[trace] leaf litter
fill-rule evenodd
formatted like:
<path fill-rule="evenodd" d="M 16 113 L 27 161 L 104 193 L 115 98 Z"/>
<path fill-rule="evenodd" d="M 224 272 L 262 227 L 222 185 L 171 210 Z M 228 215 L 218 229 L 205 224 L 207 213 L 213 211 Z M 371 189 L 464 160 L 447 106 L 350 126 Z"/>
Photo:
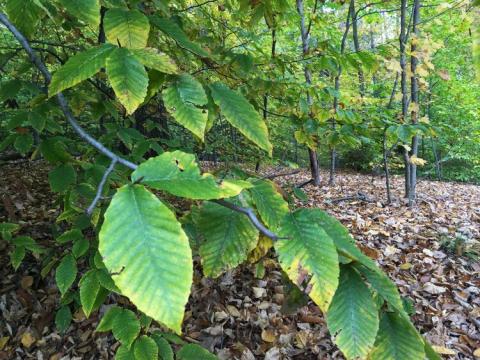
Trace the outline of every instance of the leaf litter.
<path fill-rule="evenodd" d="M 480 188 L 475 185 L 419 180 L 417 205 L 410 210 L 402 196 L 403 184 L 401 177 L 394 176 L 392 190 L 394 201 L 389 207 L 385 205 L 383 178 L 346 172 L 337 174 L 335 186 L 304 187 L 308 200 L 295 200 L 295 206 L 320 207 L 336 217 L 347 226 L 364 253 L 374 259 L 398 286 L 416 326 L 445 359 L 480 359 Z M 264 276 L 257 279 L 255 265 L 246 264 L 214 280 L 202 277 L 200 265 L 196 260 L 194 284 L 184 319 L 184 340 L 199 344 L 216 353 L 220 359 L 266 359 L 344 359 L 330 339 L 324 318 L 316 306 L 284 283 L 284 278 L 275 259 L 268 256 L 263 260 Z M 81 310 L 72 311 L 73 321 L 64 334 L 55 328 L 55 312 L 59 307 L 60 296 L 55 284 L 53 270 L 42 276 L 41 260 L 28 255 L 16 273 L 9 264 L 8 249 L 5 242 L 0 242 L 0 359 L 112 359 L 119 345 L 111 335 L 94 331 L 101 316 L 111 304 L 132 305 L 124 298 L 111 294 L 101 309 L 86 319 Z M 49 190 L 48 175 L 49 167 L 41 161 L 19 161 L 1 165 L 0 192 L 0 222 L 11 221 L 21 224 L 21 235 L 29 235 L 45 246 L 56 244 L 51 235 L 59 210 L 55 197 Z M 303 171 L 293 176 L 278 177 L 274 180 L 290 193 L 293 185 L 309 179 L 308 171 Z M 276 174 L 280 169 L 268 169 L 264 175 Z M 369 201 L 354 196 L 360 190 Z M 81 263 L 78 268 L 86 272 L 87 264 Z M 346 197 L 354 198 L 344 201 L 334 201 Z M 328 179 L 327 173 L 322 173 L 323 179 Z"/>

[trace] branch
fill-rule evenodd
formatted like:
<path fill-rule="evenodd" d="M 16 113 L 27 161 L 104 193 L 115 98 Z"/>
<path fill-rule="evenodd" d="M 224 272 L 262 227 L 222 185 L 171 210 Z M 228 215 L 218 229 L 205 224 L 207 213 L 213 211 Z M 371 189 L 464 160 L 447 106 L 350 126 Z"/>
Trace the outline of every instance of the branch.
<path fill-rule="evenodd" d="M 96 195 L 92 202 L 86 211 L 86 214 L 90 217 L 96 205 L 100 199 L 106 182 L 108 177 L 113 170 L 118 160 L 114 159 L 113 159 L 110 164 L 108 168 L 106 170 L 98 186 Z"/>
<path fill-rule="evenodd" d="M 297 169 L 289 172 L 285 172 L 269 175 L 263 177 L 263 179 L 270 179 L 270 180 L 275 178 L 278 177 L 290 176 L 291 175 L 298 174 L 301 170 L 299 169 Z"/>
<path fill-rule="evenodd" d="M 198 3 L 195 5 L 193 5 L 183 9 L 181 9 L 175 12 L 184 12 L 192 10 L 192 9 L 200 7 L 210 3 L 216 2 L 219 0 L 208 0 L 202 3 Z"/>
<path fill-rule="evenodd" d="M 106 171 L 98 187 L 96 196 L 94 200 L 87 210 L 87 213 L 92 211 L 101 196 L 102 190 L 108 176 L 111 172 L 117 162 L 120 163 L 133 170 L 137 169 L 137 165 L 117 155 L 107 148 L 101 143 L 85 131 L 78 123 L 72 114 L 69 108 L 68 103 L 64 96 L 61 92 L 56 95 L 58 103 L 64 114 L 67 120 L 80 137 L 95 148 L 100 152 L 111 159 L 112 161 L 109 167 Z M 6 15 L 0 12 L 0 22 L 10 31 L 23 47 L 29 56 L 31 61 L 40 71 L 43 75 L 47 84 L 51 81 L 51 75 L 45 65 L 37 56 L 27 40 L 8 19 Z M 234 211 L 239 212 L 247 216 L 255 227 L 263 234 L 274 241 L 280 239 L 280 237 L 266 228 L 261 221 L 257 218 L 253 209 L 249 208 L 240 207 L 224 200 L 216 200 L 215 202 L 220 205 L 228 208 Z"/>
<path fill-rule="evenodd" d="M 83 129 L 72 114 L 69 108 L 68 103 L 64 96 L 61 92 L 56 95 L 58 103 L 64 114 L 67 120 L 80 137 L 86 141 L 100 152 L 111 159 L 116 161 L 133 170 L 137 169 L 137 165 L 117 155 L 107 148 Z M 52 76 L 42 61 L 36 56 L 35 52 L 30 45 L 28 41 L 9 20 L 5 14 L 0 12 L 0 21 L 14 36 L 26 51 L 31 61 L 40 71 L 44 77 L 47 84 L 50 83 Z"/>
<path fill-rule="evenodd" d="M 218 200 L 213 200 L 213 202 L 230 209 L 234 211 L 242 213 L 248 217 L 252 223 L 260 232 L 274 241 L 281 239 L 278 235 L 272 232 L 266 228 L 263 224 L 257 217 L 254 212 L 251 208 L 247 208 L 241 207 L 226 201 L 222 199 Z"/>

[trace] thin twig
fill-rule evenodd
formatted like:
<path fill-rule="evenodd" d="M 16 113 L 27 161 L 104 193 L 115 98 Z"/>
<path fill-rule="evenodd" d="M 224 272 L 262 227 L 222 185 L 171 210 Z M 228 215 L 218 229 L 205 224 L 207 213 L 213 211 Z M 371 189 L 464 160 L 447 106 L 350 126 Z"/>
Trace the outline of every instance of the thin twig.
<path fill-rule="evenodd" d="M 277 177 L 281 177 L 288 176 L 292 175 L 297 174 L 302 170 L 299 169 L 294 170 L 289 172 L 283 172 L 275 174 L 265 176 L 261 179 L 273 179 Z"/>
<path fill-rule="evenodd" d="M 230 209 L 234 211 L 242 213 L 248 217 L 252 223 L 260 232 L 274 241 L 281 239 L 278 235 L 272 232 L 266 228 L 263 224 L 257 217 L 252 209 L 250 208 L 241 207 L 221 199 L 222 200 L 214 200 L 214 202 L 220 205 Z"/>
<path fill-rule="evenodd" d="M 103 190 L 104 187 L 108 177 L 113 170 L 118 160 L 114 159 L 113 159 L 110 164 L 108 168 L 106 170 L 98 186 L 96 195 L 92 202 L 86 211 L 87 216 L 91 216 L 96 205 L 101 198 Z"/>

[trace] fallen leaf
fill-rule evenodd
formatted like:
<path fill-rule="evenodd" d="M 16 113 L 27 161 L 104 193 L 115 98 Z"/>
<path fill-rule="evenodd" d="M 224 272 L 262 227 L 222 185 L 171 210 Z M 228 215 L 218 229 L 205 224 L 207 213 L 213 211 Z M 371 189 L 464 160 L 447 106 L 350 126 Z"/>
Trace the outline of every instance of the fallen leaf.
<path fill-rule="evenodd" d="M 275 342 L 276 338 L 275 334 L 273 330 L 270 330 L 264 329 L 261 334 L 261 338 L 266 342 L 272 343 Z"/>
<path fill-rule="evenodd" d="M 438 286 L 430 282 L 428 282 L 424 284 L 423 290 L 431 294 L 435 294 L 433 295 L 440 294 L 446 292 L 446 288 L 444 287 Z"/>
<path fill-rule="evenodd" d="M 24 333 L 23 333 L 21 338 L 21 342 L 24 347 L 29 348 L 34 344 L 36 340 L 30 332 L 26 332 Z"/>

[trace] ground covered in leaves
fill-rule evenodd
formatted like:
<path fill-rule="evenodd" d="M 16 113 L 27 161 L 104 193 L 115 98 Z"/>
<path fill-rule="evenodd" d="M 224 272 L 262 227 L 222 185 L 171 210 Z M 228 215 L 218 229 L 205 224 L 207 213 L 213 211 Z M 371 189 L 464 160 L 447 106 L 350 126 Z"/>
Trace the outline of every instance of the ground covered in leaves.
<path fill-rule="evenodd" d="M 296 206 L 320 207 L 339 218 L 350 230 L 365 253 L 374 259 L 395 281 L 400 289 L 417 327 L 447 359 L 473 359 L 480 354 L 480 264 L 478 256 L 480 249 L 480 186 L 420 180 L 418 187 L 419 199 L 416 207 L 409 210 L 402 196 L 402 177 L 393 178 L 393 204 L 386 207 L 383 178 L 349 173 L 339 173 L 334 187 L 324 186 L 317 188 L 308 185 L 304 188 L 309 200 L 296 200 Z M 254 265 L 246 265 L 215 280 L 203 279 L 198 266 L 184 324 L 184 341 L 198 343 L 215 352 L 220 359 L 343 359 L 341 355 L 331 342 L 324 319 L 315 306 L 309 303 L 296 310 L 289 306 L 289 295 L 282 283 L 282 275 L 275 261 L 271 259 L 265 262 L 265 274 L 263 278 L 256 277 Z M 0 242 L 0 359 L 112 359 L 117 345 L 112 336 L 93 332 L 107 305 L 87 320 L 80 310 L 74 313 L 74 321 L 65 334 L 56 332 L 54 317 L 60 296 L 54 282 L 53 271 L 42 277 L 40 260 L 29 256 L 16 273 L 10 266 L 5 242 Z M 0 220 L 22 224 L 21 234 L 31 236 L 44 245 L 53 244 L 52 230 L 58 211 L 55 195 L 50 193 L 47 177 L 48 167 L 42 162 L 22 161 L 0 165 Z M 308 172 L 276 178 L 277 182 L 286 188 L 308 179 Z M 108 303 L 125 302 L 122 298 L 111 296 Z"/>

